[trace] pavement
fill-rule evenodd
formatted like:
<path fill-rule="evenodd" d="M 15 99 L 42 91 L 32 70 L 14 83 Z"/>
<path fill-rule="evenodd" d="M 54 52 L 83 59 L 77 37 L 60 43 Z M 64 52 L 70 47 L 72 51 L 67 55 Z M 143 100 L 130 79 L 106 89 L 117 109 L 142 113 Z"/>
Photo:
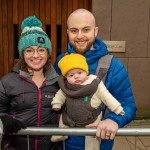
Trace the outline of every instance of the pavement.
<path fill-rule="evenodd" d="M 116 136 L 115 139 L 115 143 L 113 149 L 114 150 L 150 150 L 150 136 Z M 142 120 L 135 120 L 133 121 L 124 128 L 150 128 L 150 119 L 144 119 Z"/>

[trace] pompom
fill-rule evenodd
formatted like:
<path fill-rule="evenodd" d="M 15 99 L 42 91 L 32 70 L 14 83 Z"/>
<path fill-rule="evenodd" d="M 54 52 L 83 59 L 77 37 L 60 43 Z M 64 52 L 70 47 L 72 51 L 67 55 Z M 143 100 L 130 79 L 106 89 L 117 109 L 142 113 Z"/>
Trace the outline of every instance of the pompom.
<path fill-rule="evenodd" d="M 31 27 L 29 28 L 34 27 L 36 27 L 34 26 L 39 27 L 40 27 L 41 29 L 42 25 L 41 21 L 34 16 L 31 16 L 27 18 L 22 22 L 21 27 L 22 31 L 25 27 Z"/>

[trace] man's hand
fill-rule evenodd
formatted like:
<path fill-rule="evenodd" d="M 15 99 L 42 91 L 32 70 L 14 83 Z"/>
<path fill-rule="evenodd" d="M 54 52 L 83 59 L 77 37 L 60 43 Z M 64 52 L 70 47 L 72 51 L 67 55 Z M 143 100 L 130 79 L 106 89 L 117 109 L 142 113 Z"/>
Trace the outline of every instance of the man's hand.
<path fill-rule="evenodd" d="M 97 139 L 112 139 L 110 140 L 114 139 L 116 134 L 118 130 L 118 124 L 112 120 L 111 119 L 108 119 L 100 121 L 99 126 L 98 124 L 96 133 Z"/>
<path fill-rule="evenodd" d="M 85 126 L 87 128 L 97 128 L 96 135 L 98 140 L 101 139 L 112 139 L 110 140 L 114 139 L 116 134 L 118 130 L 118 124 L 115 122 L 109 119 L 105 119 L 107 120 L 103 120 L 98 123 L 99 122 L 95 122 Z"/>

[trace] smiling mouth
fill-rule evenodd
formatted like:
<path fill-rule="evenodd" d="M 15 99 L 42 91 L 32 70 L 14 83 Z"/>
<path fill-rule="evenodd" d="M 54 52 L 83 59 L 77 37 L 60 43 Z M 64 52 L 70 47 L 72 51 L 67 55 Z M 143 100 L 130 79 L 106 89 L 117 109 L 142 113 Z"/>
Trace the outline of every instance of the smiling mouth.
<path fill-rule="evenodd" d="M 77 44 L 81 45 L 85 44 L 85 41 L 78 41 Z"/>
<path fill-rule="evenodd" d="M 41 61 L 42 60 L 37 59 L 33 59 L 35 60 L 32 60 L 32 62 L 37 63 Z"/>
<path fill-rule="evenodd" d="M 32 61 L 32 64 L 35 65 L 39 65 L 40 63 L 40 61 Z"/>

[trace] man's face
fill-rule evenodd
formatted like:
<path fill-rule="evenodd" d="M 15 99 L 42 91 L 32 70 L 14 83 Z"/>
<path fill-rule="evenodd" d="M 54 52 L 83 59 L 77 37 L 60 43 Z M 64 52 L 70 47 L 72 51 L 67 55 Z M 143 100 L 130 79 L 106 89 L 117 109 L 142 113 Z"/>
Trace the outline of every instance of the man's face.
<path fill-rule="evenodd" d="M 93 49 L 93 44 L 97 35 L 98 31 L 98 27 L 95 27 L 95 22 L 92 16 L 86 13 L 78 13 L 80 14 L 75 14 L 69 17 L 68 22 L 68 31 L 67 29 L 69 39 L 71 46 L 75 49 L 77 53 L 83 54 L 90 49 Z"/>

